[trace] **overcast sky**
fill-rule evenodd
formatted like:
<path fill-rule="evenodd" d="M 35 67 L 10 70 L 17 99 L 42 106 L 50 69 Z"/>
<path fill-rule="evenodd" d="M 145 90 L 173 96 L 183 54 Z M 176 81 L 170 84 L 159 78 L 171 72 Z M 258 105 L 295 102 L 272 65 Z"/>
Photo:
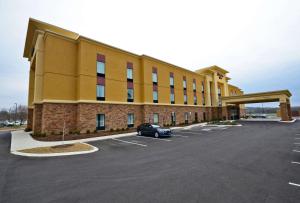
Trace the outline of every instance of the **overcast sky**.
<path fill-rule="evenodd" d="M 182 67 L 192 70 L 213 65 L 217 65 L 230 71 L 231 83 L 238 86 L 246 93 L 284 89 L 289 89 L 292 93 L 292 105 L 300 105 L 300 0 L 251 0 L 247 1 L 239 0 L 202 1 L 198 0 L 193 1 L 185 0 L 180 1 L 154 0 L 147 1 L 137 0 L 75 1 L 53 0 L 45 1 L 0 0 L 0 48 L 0 108 L 12 106 L 16 102 L 20 104 L 27 104 L 29 62 L 22 58 L 29 16 L 50 23 L 78 33 L 82 35 L 129 51 L 138 54 L 146 54 Z"/>

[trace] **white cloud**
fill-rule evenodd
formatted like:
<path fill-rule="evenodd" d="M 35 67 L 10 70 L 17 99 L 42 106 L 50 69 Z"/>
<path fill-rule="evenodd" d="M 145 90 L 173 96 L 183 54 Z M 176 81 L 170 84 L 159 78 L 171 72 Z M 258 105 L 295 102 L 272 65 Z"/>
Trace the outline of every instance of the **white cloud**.
<path fill-rule="evenodd" d="M 2 1 L 0 3 L 0 17 L 5 20 L 0 22 L 1 26 L 6 27 L 6 32 L 0 32 L 0 45 L 5 48 L 5 52 L 0 52 L 1 59 L 12 65 L 14 73 L 20 69 L 26 69 L 26 63 L 22 56 L 28 20 L 30 16 L 62 27 L 77 32 L 82 35 L 107 43 L 138 54 L 146 54 L 192 70 L 216 64 L 230 71 L 233 83 L 239 85 L 246 91 L 259 91 L 263 89 L 276 89 L 283 87 L 299 92 L 299 83 L 286 80 L 286 87 L 282 84 L 276 86 L 276 82 L 279 78 L 280 72 L 300 64 L 300 25 L 300 1 L 287 0 L 252 0 L 246 1 L 238 0 L 216 1 L 184 0 L 186 1 L 169 0 L 161 1 L 156 0 L 148 1 L 134 0 L 86 1 L 69 1 L 65 0 L 49 1 Z M 300 100 L 298 99 L 293 102 L 300 105 Z M 298 70 L 289 74 L 300 74 Z M 27 74 L 22 71 L 15 74 Z M 263 82 L 267 78 L 270 84 Z M 0 70 L 3 72 L 4 67 L 0 66 Z M 290 78 L 287 74 L 283 79 Z M 26 95 L 27 91 L 22 94 Z"/>

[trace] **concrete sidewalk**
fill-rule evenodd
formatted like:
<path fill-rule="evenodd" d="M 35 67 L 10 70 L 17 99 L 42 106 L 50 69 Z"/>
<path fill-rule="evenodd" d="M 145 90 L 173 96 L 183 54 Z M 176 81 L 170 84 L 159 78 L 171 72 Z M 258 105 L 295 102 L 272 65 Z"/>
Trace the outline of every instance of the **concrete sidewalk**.
<path fill-rule="evenodd" d="M 66 144 L 71 144 L 81 142 L 81 143 L 90 142 L 109 139 L 118 138 L 136 135 L 136 132 L 135 132 L 120 134 L 105 136 L 89 138 L 83 139 L 63 141 L 38 141 L 32 138 L 30 134 L 30 132 L 26 132 L 22 131 L 17 131 L 11 132 L 12 136 L 11 137 L 11 146 L 10 151 L 13 152 L 20 150 L 39 147 L 46 147 L 59 145 Z M 182 127 L 174 127 L 170 128 L 173 130 L 182 129 L 188 129 L 199 126 L 203 126 L 207 124 L 205 123 L 196 123 L 198 124 L 193 124 L 188 126 Z"/>

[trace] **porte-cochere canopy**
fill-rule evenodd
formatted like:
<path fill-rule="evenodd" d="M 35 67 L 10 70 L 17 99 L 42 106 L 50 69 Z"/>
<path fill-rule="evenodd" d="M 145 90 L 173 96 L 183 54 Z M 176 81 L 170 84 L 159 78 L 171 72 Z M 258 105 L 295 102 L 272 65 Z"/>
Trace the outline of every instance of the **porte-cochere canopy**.
<path fill-rule="evenodd" d="M 232 96 L 222 97 L 222 106 L 235 105 L 253 103 L 274 102 L 278 102 L 280 103 L 280 107 L 281 119 L 284 121 L 288 121 L 292 120 L 291 113 L 290 97 L 292 96 L 292 95 L 289 90 L 279 90 L 277 91 L 263 92 L 247 94 L 235 96 Z"/>

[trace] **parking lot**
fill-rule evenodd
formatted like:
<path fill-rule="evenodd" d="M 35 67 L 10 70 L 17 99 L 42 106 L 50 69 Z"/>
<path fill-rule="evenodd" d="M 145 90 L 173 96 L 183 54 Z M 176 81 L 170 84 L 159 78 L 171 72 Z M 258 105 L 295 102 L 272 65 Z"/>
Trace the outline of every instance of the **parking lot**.
<path fill-rule="evenodd" d="M 8 151 L 10 137 L 10 133 L 1 133 L 0 138 L 0 202 L 231 202 L 300 202 L 300 121 L 290 124 L 274 122 L 241 122 L 243 127 L 196 127 L 189 130 L 178 130 L 174 132 L 174 136 L 169 138 L 157 138 L 134 136 L 91 142 L 91 144 L 99 148 L 98 152 L 86 155 L 49 158 L 28 158 L 11 155 Z"/>

